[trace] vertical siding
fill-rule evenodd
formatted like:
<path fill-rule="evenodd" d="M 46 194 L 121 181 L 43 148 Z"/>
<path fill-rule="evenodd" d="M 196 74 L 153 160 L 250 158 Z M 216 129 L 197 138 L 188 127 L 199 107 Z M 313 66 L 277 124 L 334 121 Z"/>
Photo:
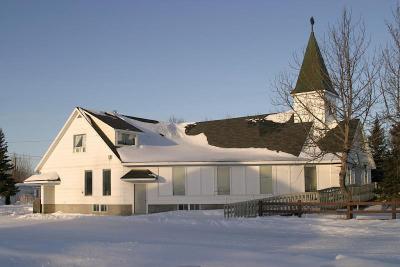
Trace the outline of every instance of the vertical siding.
<path fill-rule="evenodd" d="M 214 195 L 215 189 L 215 167 L 201 167 L 201 194 L 204 195 Z"/>
<path fill-rule="evenodd" d="M 291 192 L 294 193 L 300 192 L 304 192 L 305 188 L 304 179 L 304 166 L 302 165 L 293 165 L 291 166 L 290 167 L 290 176 Z"/>
<path fill-rule="evenodd" d="M 318 190 L 319 190 L 331 187 L 331 174 L 332 176 L 331 170 L 331 166 L 329 165 L 318 165 L 317 168 L 317 186 Z"/>
<path fill-rule="evenodd" d="M 187 167 L 186 170 L 186 194 L 190 196 L 191 195 L 193 196 L 202 194 L 201 193 L 201 174 L 200 167 Z"/>
<path fill-rule="evenodd" d="M 246 183 L 246 194 L 251 195 L 256 195 L 260 194 L 260 187 L 259 170 L 259 166 L 247 166 L 245 167 Z"/>
<path fill-rule="evenodd" d="M 159 180 L 158 184 L 159 188 L 159 195 L 162 196 L 172 196 L 173 192 L 172 181 L 172 167 L 160 167 L 159 170 Z"/>
<path fill-rule="evenodd" d="M 340 165 L 331 165 L 331 187 L 339 187 L 340 185 L 339 181 Z"/>
<path fill-rule="evenodd" d="M 246 194 L 246 188 L 245 171 L 245 167 L 241 166 L 234 166 L 232 167 L 231 168 L 231 195 L 242 195 Z"/>
<path fill-rule="evenodd" d="M 288 194 L 291 192 L 290 183 L 290 166 L 276 166 L 277 189 L 277 193 L 275 194 Z"/>

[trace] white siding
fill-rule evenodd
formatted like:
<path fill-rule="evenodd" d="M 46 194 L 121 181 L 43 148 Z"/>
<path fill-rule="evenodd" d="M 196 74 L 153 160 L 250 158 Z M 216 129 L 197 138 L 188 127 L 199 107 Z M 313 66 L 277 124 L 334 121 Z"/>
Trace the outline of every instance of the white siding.
<path fill-rule="evenodd" d="M 291 192 L 290 183 L 290 166 L 276 166 L 277 189 L 276 195 L 277 194 L 288 194 Z"/>
<path fill-rule="evenodd" d="M 260 185 L 259 170 L 259 166 L 246 166 L 245 175 L 246 173 L 246 194 L 251 195 L 256 195 L 260 194 Z"/>
<path fill-rule="evenodd" d="M 172 183 L 172 168 L 170 167 L 160 167 L 159 170 L 159 177 L 158 181 L 159 189 L 159 195 L 162 196 L 172 196 L 172 190 L 173 192 Z"/>
<path fill-rule="evenodd" d="M 91 204 L 95 203 L 114 204 L 129 204 L 133 203 L 133 186 L 120 180 L 123 170 L 119 160 L 87 121 L 84 117 L 78 118 L 78 112 L 74 111 L 71 121 L 50 153 L 48 158 L 39 170 L 43 173 L 55 171 L 59 174 L 61 180 L 61 184 L 54 186 L 54 204 Z M 111 169 L 111 196 L 106 197 L 102 196 L 102 169 Z M 86 134 L 86 152 L 73 153 L 73 136 L 77 134 Z M 93 192 L 92 196 L 84 196 L 84 170 L 93 170 Z"/>
<path fill-rule="evenodd" d="M 197 195 L 197 196 L 201 194 L 201 174 L 200 167 L 187 167 L 186 170 L 186 175 L 187 179 L 186 186 L 187 190 L 186 191 L 188 196 L 192 195 L 193 196 Z"/>
<path fill-rule="evenodd" d="M 244 195 L 246 192 L 246 186 L 245 171 L 245 167 L 241 166 L 234 166 L 232 167 L 231 168 L 231 195 Z"/>
<path fill-rule="evenodd" d="M 340 165 L 331 165 L 331 187 L 339 187 L 340 185 L 339 181 Z"/>
<path fill-rule="evenodd" d="M 304 192 L 305 188 L 304 179 L 304 166 L 302 165 L 294 165 L 289 167 L 291 168 L 290 170 L 291 180 L 290 178 L 291 186 L 291 192 L 294 193 L 300 192 Z"/>
<path fill-rule="evenodd" d="M 201 194 L 204 195 L 214 195 L 215 193 L 215 168 L 213 167 L 201 167 Z"/>
<path fill-rule="evenodd" d="M 318 165 L 317 168 L 317 186 L 318 190 L 331 187 L 331 165 Z"/>

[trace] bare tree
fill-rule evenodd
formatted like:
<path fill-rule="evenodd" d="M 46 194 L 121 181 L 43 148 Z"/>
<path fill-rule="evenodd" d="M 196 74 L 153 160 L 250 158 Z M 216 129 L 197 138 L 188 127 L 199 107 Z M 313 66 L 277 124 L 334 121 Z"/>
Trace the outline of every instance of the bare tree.
<path fill-rule="evenodd" d="M 170 124 L 171 123 L 175 123 L 177 124 L 185 122 L 186 121 L 182 118 L 179 118 L 174 115 L 171 115 L 169 119 Z"/>
<path fill-rule="evenodd" d="M 350 191 L 346 185 L 346 177 L 348 169 L 360 163 L 359 156 L 369 151 L 363 133 L 364 125 L 376 100 L 375 93 L 375 86 L 379 69 L 378 61 L 368 54 L 369 42 L 367 38 L 364 23 L 360 20 L 354 21 L 351 13 L 345 8 L 337 23 L 329 27 L 327 36 L 321 53 L 316 41 L 313 30 L 314 21 L 311 17 L 312 31 L 296 84 L 294 80 L 295 76 L 293 72 L 286 72 L 278 75 L 274 83 L 279 99 L 279 103 L 289 107 L 294 111 L 294 121 L 300 123 L 312 123 L 312 129 L 308 142 L 306 151 L 312 160 L 323 159 L 330 155 L 336 156 L 341 162 L 339 181 L 342 191 L 351 199 Z"/>
<path fill-rule="evenodd" d="M 27 178 L 33 174 L 33 169 L 31 161 L 29 156 L 25 155 L 18 155 L 14 153 L 11 160 L 12 160 L 14 168 L 12 172 L 12 178 L 17 182 L 22 182 Z"/>
<path fill-rule="evenodd" d="M 380 79 L 380 88 L 383 98 L 386 112 L 385 117 L 387 119 L 392 123 L 396 124 L 400 123 L 400 6 L 398 3 L 396 7 L 392 12 L 393 16 L 393 23 L 386 22 L 387 28 L 390 35 L 390 41 L 382 53 L 383 66 Z"/>

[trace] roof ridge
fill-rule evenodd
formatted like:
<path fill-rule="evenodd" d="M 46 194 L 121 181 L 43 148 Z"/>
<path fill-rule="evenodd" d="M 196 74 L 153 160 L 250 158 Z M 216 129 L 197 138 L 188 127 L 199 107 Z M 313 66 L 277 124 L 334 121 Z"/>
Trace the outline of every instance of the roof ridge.
<path fill-rule="evenodd" d="M 244 119 L 258 117 L 266 117 L 266 116 L 280 113 L 281 112 L 277 112 L 273 113 L 268 113 L 264 114 L 252 115 L 236 117 L 221 119 L 209 120 L 199 121 L 193 122 L 196 123 L 202 123 L 211 122 L 224 121 L 238 119 Z M 194 123 L 190 123 L 188 124 L 192 124 Z"/>

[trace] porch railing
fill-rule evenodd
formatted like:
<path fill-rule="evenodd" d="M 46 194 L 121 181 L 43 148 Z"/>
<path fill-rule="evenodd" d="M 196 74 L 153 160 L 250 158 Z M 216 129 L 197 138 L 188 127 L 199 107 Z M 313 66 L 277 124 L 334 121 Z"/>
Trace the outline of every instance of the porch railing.
<path fill-rule="evenodd" d="M 283 205 L 278 203 L 328 203 L 327 205 L 322 205 L 317 209 L 320 211 L 330 211 L 339 209 L 346 205 L 347 201 L 346 197 L 340 189 L 339 187 L 334 187 L 312 192 L 306 192 L 296 193 L 274 196 L 266 198 L 239 202 L 227 204 L 224 207 L 224 214 L 225 218 L 236 217 L 255 217 L 261 214 L 266 215 L 284 213 L 291 213 L 295 207 L 292 205 Z M 349 188 L 352 194 L 352 201 L 368 201 L 374 197 L 375 184 L 368 184 L 360 186 L 350 186 Z M 263 206 L 268 206 L 268 210 L 263 210 Z"/>

